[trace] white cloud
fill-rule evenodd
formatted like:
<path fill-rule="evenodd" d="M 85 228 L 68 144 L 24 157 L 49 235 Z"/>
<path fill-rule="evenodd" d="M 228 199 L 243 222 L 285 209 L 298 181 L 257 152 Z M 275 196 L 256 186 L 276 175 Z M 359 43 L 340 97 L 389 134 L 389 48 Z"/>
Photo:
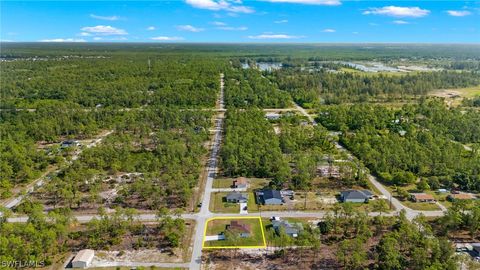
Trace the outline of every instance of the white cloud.
<path fill-rule="evenodd" d="M 451 16 L 458 17 L 462 17 L 467 16 L 473 14 L 469 11 L 463 10 L 448 10 L 447 13 Z"/>
<path fill-rule="evenodd" d="M 61 38 L 56 38 L 58 39 L 44 39 L 39 41 L 42 42 L 86 42 L 86 40 L 84 39 L 77 39 L 69 38 L 65 39 Z"/>
<path fill-rule="evenodd" d="M 277 24 L 288 23 L 288 20 L 284 19 L 285 20 L 279 20 L 273 22 Z"/>
<path fill-rule="evenodd" d="M 341 1 L 339 0 L 262 0 L 265 1 L 276 3 L 288 3 L 297 4 L 316 5 L 321 5 L 334 6 L 341 5 Z"/>
<path fill-rule="evenodd" d="M 93 14 L 90 14 L 90 17 L 95 19 L 111 21 L 115 21 L 120 19 L 120 17 L 116 16 L 101 16 Z"/>
<path fill-rule="evenodd" d="M 198 28 L 191 25 L 179 25 L 175 27 L 178 28 L 176 29 L 182 31 L 195 32 L 201 32 L 205 30 L 206 29 L 200 28 Z"/>
<path fill-rule="evenodd" d="M 393 23 L 399 25 L 411 24 L 409 22 L 402 20 L 394 20 Z"/>
<path fill-rule="evenodd" d="M 122 36 L 118 37 L 114 37 L 108 38 L 104 37 L 100 37 L 96 36 L 98 37 L 93 37 L 93 40 L 96 41 L 124 41 L 128 40 L 127 38 Z"/>
<path fill-rule="evenodd" d="M 128 35 L 128 34 L 125 30 L 116 28 L 111 26 L 102 25 L 98 25 L 98 26 L 89 27 L 85 27 L 81 28 L 82 31 L 90 33 L 96 35 L 106 36 L 113 35 Z"/>
<path fill-rule="evenodd" d="M 230 31 L 243 31 L 248 30 L 248 28 L 244 26 L 237 27 L 225 26 L 220 26 L 222 27 L 218 27 L 215 29 Z"/>
<path fill-rule="evenodd" d="M 146 28 L 146 30 L 151 31 L 152 31 L 156 29 L 154 26 L 150 26 Z"/>
<path fill-rule="evenodd" d="M 377 15 L 382 15 L 394 17 L 410 17 L 417 18 L 427 16 L 430 12 L 429 10 L 418 8 L 420 7 L 408 7 L 388 6 L 384 6 L 386 7 L 376 8 L 370 8 L 362 13 L 365 15 L 371 15 L 369 14 Z"/>
<path fill-rule="evenodd" d="M 220 26 L 226 26 L 227 24 L 223 22 L 217 21 L 215 21 L 210 23 L 213 25 Z"/>
<path fill-rule="evenodd" d="M 334 29 L 325 29 L 321 31 L 327 33 L 333 33 L 337 31 Z"/>
<path fill-rule="evenodd" d="M 184 40 L 184 38 L 183 37 L 171 36 L 157 36 L 159 37 L 154 37 L 150 38 L 151 40 L 160 41 L 175 41 Z"/>
<path fill-rule="evenodd" d="M 90 36 L 93 34 L 86 32 L 82 32 L 77 35 L 79 36 L 84 36 L 82 37 Z"/>
<path fill-rule="evenodd" d="M 186 3 L 196 8 L 203 9 L 218 11 L 222 10 L 237 13 L 253 13 L 254 11 L 251 7 L 243 6 L 241 1 L 237 0 L 236 1 L 216 0 L 185 0 Z"/>
<path fill-rule="evenodd" d="M 297 39 L 305 37 L 303 36 L 297 36 L 282 34 L 260 34 L 262 35 L 248 36 L 249 39 Z"/>

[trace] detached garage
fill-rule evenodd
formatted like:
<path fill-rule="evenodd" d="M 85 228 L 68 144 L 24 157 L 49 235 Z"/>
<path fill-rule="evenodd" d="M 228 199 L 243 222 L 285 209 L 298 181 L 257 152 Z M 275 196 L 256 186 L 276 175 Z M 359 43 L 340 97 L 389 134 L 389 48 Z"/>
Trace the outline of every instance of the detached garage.
<path fill-rule="evenodd" d="M 78 253 L 72 261 L 72 268 L 85 268 L 89 267 L 94 257 L 94 250 L 89 249 L 85 249 L 78 252 Z"/>

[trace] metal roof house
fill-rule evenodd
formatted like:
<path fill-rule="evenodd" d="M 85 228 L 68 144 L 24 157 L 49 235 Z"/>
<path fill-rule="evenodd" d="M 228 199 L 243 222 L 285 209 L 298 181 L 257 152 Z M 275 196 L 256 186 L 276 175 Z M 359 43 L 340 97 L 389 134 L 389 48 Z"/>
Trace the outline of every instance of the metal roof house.
<path fill-rule="evenodd" d="M 411 195 L 411 199 L 415 202 L 428 202 L 432 203 L 436 201 L 434 197 L 432 195 L 424 193 L 412 193 Z"/>
<path fill-rule="evenodd" d="M 342 202 L 363 203 L 368 202 L 373 197 L 373 193 L 371 191 L 367 190 L 345 190 L 347 191 L 342 191 L 340 194 L 340 201 Z"/>
<path fill-rule="evenodd" d="M 276 233 L 279 234 L 281 229 L 283 228 L 284 232 L 288 235 L 292 237 L 298 237 L 298 235 L 303 229 L 303 225 L 300 223 L 291 223 L 285 220 L 272 220 L 272 225 Z"/>
<path fill-rule="evenodd" d="M 79 141 L 75 140 L 67 140 L 62 142 L 61 142 L 60 146 L 62 147 L 60 148 L 76 147 L 80 146 L 81 144 L 80 145 Z"/>
<path fill-rule="evenodd" d="M 228 194 L 227 193 L 226 200 L 227 202 L 236 203 L 246 203 L 248 200 L 248 194 L 244 193 L 236 192 L 232 192 Z"/>
<path fill-rule="evenodd" d="M 85 268 L 89 267 L 94 257 L 94 250 L 89 249 L 86 249 L 79 251 L 75 257 L 72 261 L 72 268 Z"/>
<path fill-rule="evenodd" d="M 262 204 L 267 205 L 282 205 L 284 202 L 283 198 L 280 191 L 278 190 L 273 190 L 270 189 L 266 190 L 262 190 L 257 192 L 257 201 Z"/>

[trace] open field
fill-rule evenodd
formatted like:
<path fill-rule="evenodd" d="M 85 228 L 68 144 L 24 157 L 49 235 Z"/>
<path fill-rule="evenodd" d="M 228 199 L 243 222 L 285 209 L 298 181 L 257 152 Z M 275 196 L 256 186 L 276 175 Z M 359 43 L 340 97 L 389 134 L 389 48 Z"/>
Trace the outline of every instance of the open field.
<path fill-rule="evenodd" d="M 478 86 L 470 87 L 466 88 L 450 89 L 444 89 L 432 91 L 429 95 L 432 96 L 438 97 L 445 98 L 445 102 L 450 106 L 459 106 L 463 98 L 472 98 L 478 96 L 480 96 L 480 85 Z"/>

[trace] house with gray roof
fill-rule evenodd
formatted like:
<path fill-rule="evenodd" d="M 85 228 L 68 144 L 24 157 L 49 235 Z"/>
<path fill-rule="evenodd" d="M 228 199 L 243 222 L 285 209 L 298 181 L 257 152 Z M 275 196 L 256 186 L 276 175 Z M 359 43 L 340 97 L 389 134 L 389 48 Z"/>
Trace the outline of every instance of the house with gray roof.
<path fill-rule="evenodd" d="M 371 191 L 367 190 L 345 190 L 347 191 L 342 191 L 340 194 L 340 201 L 342 202 L 363 203 L 367 202 L 371 199 L 373 198 L 373 194 Z"/>
<path fill-rule="evenodd" d="M 283 220 L 272 220 L 272 225 L 276 233 L 279 234 L 282 229 L 285 233 L 286 234 L 292 237 L 298 237 L 299 233 L 304 230 L 303 229 L 303 225 L 300 223 L 290 223 L 289 221 Z"/>
<path fill-rule="evenodd" d="M 281 192 L 278 190 L 266 189 L 268 190 L 264 190 L 258 191 L 256 192 L 257 202 L 261 204 L 268 205 L 282 205 L 284 202 Z"/>
<path fill-rule="evenodd" d="M 232 193 L 227 194 L 226 199 L 227 202 L 234 203 L 246 203 L 248 200 L 248 194 L 246 193 L 234 192 L 230 192 Z"/>

